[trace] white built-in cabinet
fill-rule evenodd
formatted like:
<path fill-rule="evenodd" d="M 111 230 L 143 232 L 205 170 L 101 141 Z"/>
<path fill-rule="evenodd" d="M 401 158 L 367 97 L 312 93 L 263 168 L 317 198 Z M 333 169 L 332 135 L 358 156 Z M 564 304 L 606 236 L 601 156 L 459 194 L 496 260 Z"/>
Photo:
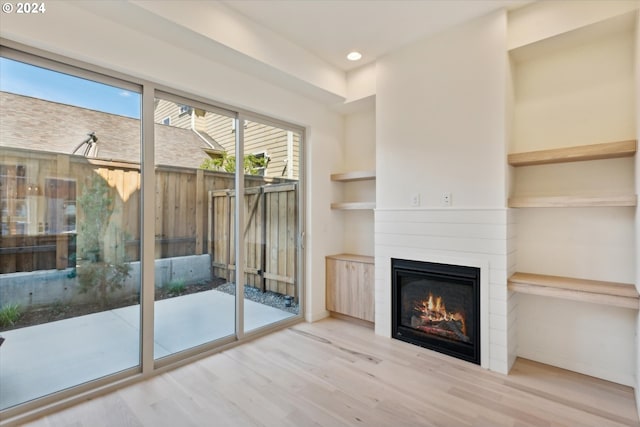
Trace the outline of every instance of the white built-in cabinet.
<path fill-rule="evenodd" d="M 509 225 L 509 234 L 514 241 L 509 269 L 508 289 L 521 296 L 514 306 L 517 313 L 518 355 L 624 384 L 632 384 L 634 359 L 624 354 L 633 352 L 635 320 L 640 301 L 635 285 L 635 238 L 637 195 L 635 183 L 637 81 L 634 67 L 636 47 L 636 15 L 634 11 L 512 49 L 510 54 L 513 95 L 513 115 L 508 159 L 510 182 L 508 206 L 514 208 L 513 221 Z M 590 337 L 591 328 L 601 328 Z"/>

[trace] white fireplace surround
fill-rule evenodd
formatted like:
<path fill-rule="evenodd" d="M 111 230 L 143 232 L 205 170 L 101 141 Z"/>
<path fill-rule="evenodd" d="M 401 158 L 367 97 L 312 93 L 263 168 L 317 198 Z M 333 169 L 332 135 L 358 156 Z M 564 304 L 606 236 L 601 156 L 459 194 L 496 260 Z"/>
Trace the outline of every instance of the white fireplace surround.
<path fill-rule="evenodd" d="M 428 262 L 461 266 L 475 267 L 480 269 L 480 336 L 481 358 L 481 366 L 486 369 L 489 369 L 489 312 L 488 307 L 489 303 L 488 280 L 488 262 L 478 259 L 439 256 L 428 252 L 422 252 L 406 248 L 401 248 L 393 258 L 415 261 Z M 386 271 L 382 273 L 387 279 L 388 291 L 389 295 L 388 314 L 384 313 L 385 318 L 391 319 L 391 257 L 384 257 L 381 262 L 387 264 L 385 268 Z M 389 323 L 388 334 L 380 333 L 377 328 L 375 332 L 391 336 L 391 323 Z M 378 313 L 380 308 L 376 305 L 376 314 Z M 376 327 L 378 325 L 378 316 L 376 315 Z M 376 262 L 381 260 L 377 257 Z M 376 274 L 381 271 L 377 270 Z"/>
<path fill-rule="evenodd" d="M 508 258 L 506 225 L 508 214 L 507 209 L 378 209 L 375 214 L 376 238 L 375 263 L 376 267 L 375 302 L 375 333 L 391 338 L 391 258 L 475 267 L 480 269 L 480 326 L 481 364 L 483 368 L 503 373 L 507 373 L 515 358 L 515 348 L 508 348 L 515 345 L 515 339 L 508 336 L 515 331 L 515 317 L 513 307 L 508 307 L 509 292 L 507 292 Z"/>

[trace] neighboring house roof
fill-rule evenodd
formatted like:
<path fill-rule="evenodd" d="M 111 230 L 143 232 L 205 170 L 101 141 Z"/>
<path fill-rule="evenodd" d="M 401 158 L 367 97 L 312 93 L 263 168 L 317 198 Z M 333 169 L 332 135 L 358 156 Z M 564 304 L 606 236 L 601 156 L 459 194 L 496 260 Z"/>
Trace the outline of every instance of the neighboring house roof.
<path fill-rule="evenodd" d="M 203 131 L 199 131 L 194 129 L 191 130 L 200 137 L 209 146 L 207 151 L 209 151 L 213 150 L 221 153 L 225 151 L 225 148 L 221 145 L 213 138 L 210 135 Z"/>
<path fill-rule="evenodd" d="M 84 140 L 91 131 L 97 136 L 98 158 L 140 163 L 141 133 L 140 120 L 48 101 L 40 99 L 0 91 L 0 108 L 2 112 L 0 123 L 0 146 L 4 146 L 70 154 Z M 191 130 L 155 124 L 155 152 L 156 164 L 198 168 L 207 156 L 203 150 L 212 148 L 213 139 L 207 135 L 200 136 Z M 83 148 L 76 153 L 83 154 Z"/>

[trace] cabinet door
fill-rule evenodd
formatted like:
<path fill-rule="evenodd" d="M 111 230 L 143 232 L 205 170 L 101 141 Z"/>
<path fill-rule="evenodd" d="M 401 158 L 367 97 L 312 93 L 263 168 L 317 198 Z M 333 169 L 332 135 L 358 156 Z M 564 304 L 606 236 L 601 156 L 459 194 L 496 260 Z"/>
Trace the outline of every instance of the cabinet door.
<path fill-rule="evenodd" d="M 349 298 L 349 288 L 348 283 L 350 282 L 351 262 L 333 259 L 326 259 L 326 284 L 327 288 L 326 293 L 326 305 L 328 310 L 344 314 L 349 314 L 349 306 L 347 302 Z"/>
<path fill-rule="evenodd" d="M 327 259 L 327 310 L 374 322 L 374 265 L 365 263 L 332 259 Z"/>
<path fill-rule="evenodd" d="M 354 263 L 354 268 L 353 272 L 355 276 L 352 280 L 355 288 L 355 297 L 353 303 L 354 304 L 353 308 L 355 311 L 354 317 L 373 322 L 374 318 L 374 265 L 366 263 Z"/>

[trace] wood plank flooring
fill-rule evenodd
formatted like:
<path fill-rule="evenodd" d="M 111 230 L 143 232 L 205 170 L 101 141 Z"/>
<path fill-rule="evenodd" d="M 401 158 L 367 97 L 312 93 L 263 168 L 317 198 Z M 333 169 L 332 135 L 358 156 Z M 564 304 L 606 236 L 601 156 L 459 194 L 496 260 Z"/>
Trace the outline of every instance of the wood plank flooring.
<path fill-rule="evenodd" d="M 29 426 L 297 426 L 519 426 L 639 426 L 632 389 L 526 360 L 519 359 L 510 375 L 506 376 L 405 343 L 376 336 L 371 329 L 336 319 L 328 319 L 312 324 L 302 323 L 101 397 L 75 406 L 32 422 Z"/>

